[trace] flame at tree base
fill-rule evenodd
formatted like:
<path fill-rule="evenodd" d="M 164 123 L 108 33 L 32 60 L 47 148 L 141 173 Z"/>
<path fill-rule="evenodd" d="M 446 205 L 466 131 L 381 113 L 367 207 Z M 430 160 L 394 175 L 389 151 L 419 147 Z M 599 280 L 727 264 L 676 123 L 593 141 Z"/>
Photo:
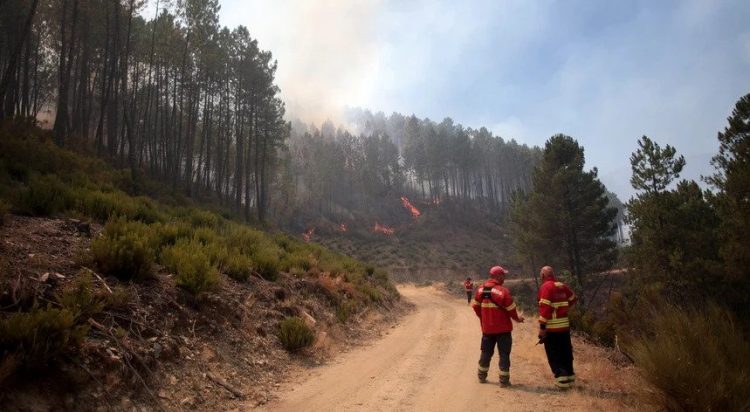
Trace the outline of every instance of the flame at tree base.
<path fill-rule="evenodd" d="M 406 196 L 402 196 L 401 199 L 403 205 L 412 215 L 415 219 L 419 217 L 421 213 L 416 207 L 412 205 L 408 198 Z"/>
<path fill-rule="evenodd" d="M 381 233 L 390 236 L 394 235 L 395 231 L 395 229 L 387 226 L 381 225 L 380 224 L 376 222 L 373 228 L 373 233 Z"/>

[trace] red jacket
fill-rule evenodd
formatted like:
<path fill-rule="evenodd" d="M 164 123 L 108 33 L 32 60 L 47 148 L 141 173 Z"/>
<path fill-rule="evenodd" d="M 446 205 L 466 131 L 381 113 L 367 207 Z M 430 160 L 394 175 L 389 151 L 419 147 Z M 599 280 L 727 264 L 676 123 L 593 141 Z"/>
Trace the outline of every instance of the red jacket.
<path fill-rule="evenodd" d="M 509 290 L 493 279 L 489 279 L 482 287 L 477 288 L 472 305 L 475 312 L 480 319 L 483 334 L 496 334 L 510 332 L 513 330 L 513 325 L 510 319 L 519 320 L 515 304 Z"/>
<path fill-rule="evenodd" d="M 539 320 L 540 324 L 545 324 L 547 332 L 561 332 L 568 331 L 570 327 L 568 316 L 569 307 L 576 303 L 576 297 L 572 290 L 566 285 L 553 279 L 544 282 L 539 291 Z"/>
<path fill-rule="evenodd" d="M 473 282 L 469 280 L 466 280 L 464 283 L 464 285 L 466 292 L 471 292 L 473 289 Z"/>

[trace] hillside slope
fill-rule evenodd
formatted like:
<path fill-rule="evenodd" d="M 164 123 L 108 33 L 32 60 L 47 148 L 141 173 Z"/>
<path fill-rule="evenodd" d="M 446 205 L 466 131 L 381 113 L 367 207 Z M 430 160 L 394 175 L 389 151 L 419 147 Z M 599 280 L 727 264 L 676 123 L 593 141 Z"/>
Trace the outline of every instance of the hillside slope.
<path fill-rule="evenodd" d="M 318 362 L 340 346 L 373 334 L 379 325 L 396 317 L 404 307 L 385 272 L 312 244 L 306 244 L 284 235 L 264 233 L 201 208 L 152 181 L 133 182 L 129 172 L 113 169 L 101 161 L 61 149 L 50 143 L 45 132 L 11 123 L 0 129 L 0 360 L 0 402 L 5 410 L 131 410 L 133 406 L 173 410 L 189 409 L 214 410 L 250 402 L 265 404 L 292 364 Z"/>

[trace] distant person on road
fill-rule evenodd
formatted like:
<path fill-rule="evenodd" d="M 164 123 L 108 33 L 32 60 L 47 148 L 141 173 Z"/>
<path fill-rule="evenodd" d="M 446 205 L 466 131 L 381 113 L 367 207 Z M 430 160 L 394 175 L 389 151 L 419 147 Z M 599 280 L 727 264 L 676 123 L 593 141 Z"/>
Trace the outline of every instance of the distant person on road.
<path fill-rule="evenodd" d="M 511 332 L 514 328 L 511 319 L 521 323 L 525 320 L 518 313 L 514 301 L 508 289 L 502 286 L 505 276 L 508 272 L 500 266 L 494 266 L 489 271 L 490 279 L 485 282 L 482 287 L 477 289 L 472 306 L 480 320 L 482 332 L 481 349 L 481 355 L 479 360 L 478 373 L 479 382 L 485 384 L 495 346 L 497 346 L 499 354 L 499 382 L 501 386 L 510 386 L 510 356 L 512 344 Z"/>
<path fill-rule="evenodd" d="M 568 314 L 569 308 L 576 303 L 576 296 L 570 288 L 561 282 L 556 281 L 552 267 L 546 266 L 539 271 L 542 282 L 539 292 L 539 341 L 543 343 L 549 364 L 555 378 L 555 385 L 559 388 L 566 389 L 572 387 L 575 381 L 575 376 L 573 366 L 573 357 Z"/>
<path fill-rule="evenodd" d="M 474 285 L 472 280 L 471 277 L 467 277 L 464 283 L 464 286 L 467 297 L 467 303 L 471 303 L 472 298 L 473 294 Z"/>

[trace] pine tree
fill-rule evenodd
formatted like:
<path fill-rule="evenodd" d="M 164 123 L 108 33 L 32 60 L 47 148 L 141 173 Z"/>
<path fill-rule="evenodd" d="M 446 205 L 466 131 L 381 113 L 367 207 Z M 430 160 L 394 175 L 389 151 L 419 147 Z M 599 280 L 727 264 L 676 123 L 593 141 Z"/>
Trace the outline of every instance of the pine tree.
<path fill-rule="evenodd" d="M 721 219 L 722 255 L 726 262 L 729 274 L 736 280 L 742 279 L 749 280 L 750 269 L 750 200 L 750 144 L 750 93 L 739 99 L 731 115 L 728 119 L 728 125 L 723 132 L 717 133 L 720 144 L 719 154 L 713 158 L 712 163 L 717 170 L 716 174 L 708 180 L 721 190 L 716 199 L 717 210 Z"/>
<path fill-rule="evenodd" d="M 632 176 L 631 183 L 639 193 L 627 203 L 628 222 L 631 226 L 631 239 L 630 258 L 636 270 L 631 277 L 636 289 L 652 291 L 660 296 L 666 296 L 678 300 L 687 295 L 696 296 L 716 287 L 719 270 L 716 230 L 719 220 L 709 202 L 710 194 L 703 191 L 694 181 L 681 181 L 673 191 L 668 189 L 680 173 L 685 164 L 684 158 L 677 155 L 676 149 L 668 145 L 663 148 L 644 135 L 638 142 L 639 147 L 631 157 Z"/>
<path fill-rule="evenodd" d="M 616 230 L 615 219 L 618 210 L 608 206 L 609 202 L 604 185 L 597 179 L 597 170 L 584 171 L 584 149 L 571 137 L 559 134 L 548 139 L 541 161 L 535 170 L 532 178 L 533 188 L 526 201 L 516 201 L 511 215 L 511 222 L 515 233 L 525 231 L 528 235 L 515 240 L 516 249 L 524 249 L 531 245 L 539 250 L 527 251 L 528 255 L 562 269 L 569 269 L 582 288 L 587 286 L 586 275 L 610 268 L 616 258 L 615 243 L 610 239 Z"/>

